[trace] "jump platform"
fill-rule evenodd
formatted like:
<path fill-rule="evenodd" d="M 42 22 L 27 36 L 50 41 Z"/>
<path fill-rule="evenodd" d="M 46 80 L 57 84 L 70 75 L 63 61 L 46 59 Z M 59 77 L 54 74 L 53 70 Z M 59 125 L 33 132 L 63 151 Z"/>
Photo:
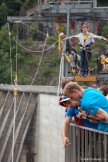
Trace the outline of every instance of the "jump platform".
<path fill-rule="evenodd" d="M 77 82 L 96 82 L 96 76 L 74 76 L 74 79 L 73 80 Z"/>

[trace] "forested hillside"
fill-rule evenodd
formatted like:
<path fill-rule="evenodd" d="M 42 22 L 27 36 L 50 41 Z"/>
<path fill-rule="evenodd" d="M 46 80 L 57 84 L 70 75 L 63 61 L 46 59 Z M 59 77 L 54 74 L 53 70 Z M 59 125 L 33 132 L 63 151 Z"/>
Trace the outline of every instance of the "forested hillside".
<path fill-rule="evenodd" d="M 1 27 L 0 34 L 0 83 L 3 84 L 9 84 L 13 83 L 14 85 L 14 81 L 17 77 L 17 80 L 18 84 L 32 84 L 53 85 L 57 85 L 58 83 L 59 72 L 60 58 L 60 54 L 52 48 L 49 47 L 52 45 L 56 42 L 57 38 L 55 35 L 55 40 L 50 38 L 51 39 L 47 39 L 46 46 L 44 47 L 44 46 L 46 35 L 41 33 L 44 30 L 46 34 L 46 32 L 43 28 L 41 24 L 34 23 L 34 24 L 26 26 L 26 24 L 24 25 L 11 24 L 7 22 L 6 17 L 10 15 L 12 16 L 21 15 L 25 15 L 26 12 L 35 5 L 36 5 L 36 0 L 5 0 L 1 0 L 0 3 L 0 29 Z M 42 48 L 48 49 L 46 48 L 50 48 L 49 50 L 43 53 L 41 52 L 32 52 L 32 50 L 35 51 L 41 51 L 44 49 Z M 21 47 L 15 42 L 14 37 L 20 43 L 22 47 Z M 30 51 L 26 49 L 31 49 L 31 51 Z M 33 29 L 37 29 L 37 31 L 35 30 Z M 38 31 L 40 30 L 41 32 Z"/>
<path fill-rule="evenodd" d="M 25 15 L 27 11 L 35 5 L 36 5 L 37 1 L 35 0 L 1 0 L 0 3 L 0 84 L 14 84 L 14 80 L 18 79 L 17 80 L 17 84 L 27 84 L 50 85 L 58 85 L 59 76 L 60 60 L 61 57 L 57 50 L 57 43 L 56 45 L 57 37 L 57 32 L 54 31 L 54 26 L 45 26 L 41 23 L 36 22 L 27 26 L 26 24 L 22 24 L 8 23 L 6 17 L 8 16 L 12 16 Z M 98 47 L 97 49 L 98 42 L 94 48 L 95 57 L 93 58 L 95 63 L 97 58 L 99 52 L 100 52 Z M 103 34 L 103 35 L 107 36 L 108 30 L 108 25 L 105 25 L 103 29 L 105 29 L 103 31 L 99 31 L 99 34 Z M 98 0 L 98 5 L 102 4 L 103 6 L 107 4 L 107 0 L 102 1 Z M 50 36 L 48 39 L 46 36 L 47 32 L 47 30 Z M 104 45 L 104 43 L 100 43 L 101 49 L 102 49 Z M 46 49 L 45 53 L 42 49 Z M 42 52 L 37 52 L 37 51 L 41 51 Z"/>

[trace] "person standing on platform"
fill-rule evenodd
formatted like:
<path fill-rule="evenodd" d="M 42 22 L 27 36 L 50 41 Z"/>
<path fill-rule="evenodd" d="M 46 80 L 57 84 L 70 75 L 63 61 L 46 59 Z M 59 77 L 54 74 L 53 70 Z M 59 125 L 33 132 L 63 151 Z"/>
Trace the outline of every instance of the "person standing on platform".
<path fill-rule="evenodd" d="M 106 41 L 108 40 L 105 38 L 106 37 L 96 35 L 92 33 L 91 33 L 88 31 L 89 29 L 87 24 L 86 23 L 82 25 L 82 32 L 77 35 L 71 36 L 65 39 L 70 39 L 74 37 L 74 38 L 78 38 L 79 40 L 80 49 L 81 63 L 81 71 L 80 76 L 85 76 L 90 75 L 90 65 L 89 65 L 92 52 L 92 50 L 91 46 L 94 42 L 94 39 L 102 39 Z"/>

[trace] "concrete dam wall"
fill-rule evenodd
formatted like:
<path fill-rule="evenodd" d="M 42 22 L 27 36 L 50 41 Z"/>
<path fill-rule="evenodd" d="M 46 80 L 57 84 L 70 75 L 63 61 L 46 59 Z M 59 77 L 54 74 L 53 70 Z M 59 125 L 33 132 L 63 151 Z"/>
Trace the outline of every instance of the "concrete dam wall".
<path fill-rule="evenodd" d="M 53 86 L 19 86 L 17 90 L 19 95 L 14 96 L 14 90 L 13 86 L 7 85 L 1 85 L 0 88 L 0 162 L 12 162 L 12 158 L 14 162 L 65 162 L 65 152 L 63 148 L 61 132 L 61 126 L 65 115 L 64 108 L 58 105 L 59 97 L 57 96 L 58 88 Z"/>

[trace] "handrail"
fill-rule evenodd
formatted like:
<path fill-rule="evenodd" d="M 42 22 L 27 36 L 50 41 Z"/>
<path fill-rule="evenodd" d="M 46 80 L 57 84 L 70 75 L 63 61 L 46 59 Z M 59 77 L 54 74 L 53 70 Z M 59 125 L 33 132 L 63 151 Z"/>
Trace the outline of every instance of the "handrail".
<path fill-rule="evenodd" d="M 82 126 L 72 123 L 69 125 L 71 126 L 79 128 L 86 130 L 92 131 L 98 133 L 108 135 L 108 132 L 101 131 L 96 129 L 93 129 L 88 127 Z"/>
<path fill-rule="evenodd" d="M 66 146 L 65 153 L 65 161 L 68 162 L 76 162 L 95 161 L 107 161 L 108 149 L 108 132 L 99 131 L 97 130 L 85 127 L 76 125 L 77 124 L 70 124 L 69 134 L 70 142 L 71 140 L 71 145 L 67 147 Z"/>
<path fill-rule="evenodd" d="M 66 0 L 58 1 L 52 1 L 54 0 L 50 1 L 47 0 L 45 1 L 40 5 L 51 4 L 68 4 L 66 3 L 71 4 L 91 4 L 92 3 L 93 5 L 94 0 L 90 0 L 86 1 L 88 0 L 83 1 L 79 0 L 72 0 L 74 1 L 70 0 Z"/>

